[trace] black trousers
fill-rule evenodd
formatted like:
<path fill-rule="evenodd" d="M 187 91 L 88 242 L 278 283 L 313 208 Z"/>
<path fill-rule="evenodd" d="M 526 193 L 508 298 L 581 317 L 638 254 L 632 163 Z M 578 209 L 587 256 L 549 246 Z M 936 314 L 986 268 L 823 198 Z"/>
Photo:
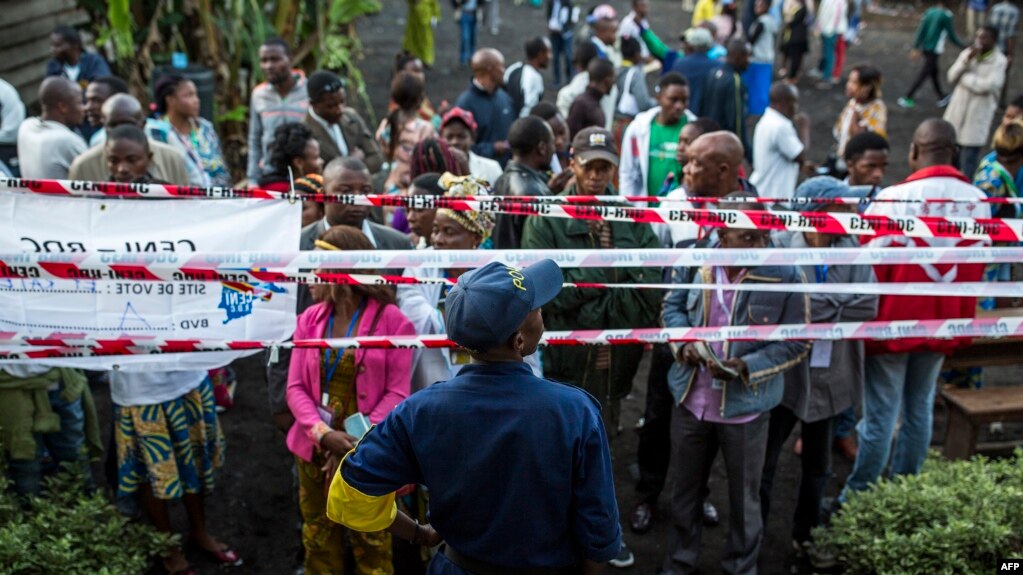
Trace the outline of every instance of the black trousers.
<path fill-rule="evenodd" d="M 643 427 L 639 431 L 639 438 L 637 456 L 639 471 L 639 479 L 636 486 L 637 501 L 656 506 L 658 498 L 664 487 L 670 463 L 671 451 L 670 426 L 674 401 L 667 384 L 668 373 L 674 361 L 670 347 L 666 344 L 654 345 L 651 357 L 651 362 L 647 385 Z"/>
<path fill-rule="evenodd" d="M 684 405 L 673 406 L 673 416 L 670 431 L 674 459 L 675 479 L 672 494 L 671 513 L 674 532 L 668 555 L 661 567 L 670 575 L 691 575 L 698 572 L 699 557 L 703 526 L 703 504 L 706 499 L 708 477 L 718 452 L 722 454 L 726 471 L 729 502 L 728 531 L 721 568 L 728 575 L 756 575 L 763 530 L 759 491 L 769 425 L 768 413 L 761 413 L 755 420 L 741 424 L 714 423 L 697 419 Z"/>
<path fill-rule="evenodd" d="M 802 472 L 793 523 L 793 539 L 800 542 L 811 540 L 811 530 L 821 524 L 821 502 L 831 471 L 832 417 L 812 423 L 801 422 L 802 440 L 802 453 L 801 458 Z M 783 406 L 778 406 L 770 412 L 767 445 L 760 487 L 760 498 L 763 523 L 766 527 L 770 508 L 772 487 L 779 457 L 784 444 L 799 420 L 794 412 Z"/>
<path fill-rule="evenodd" d="M 907 98 L 912 99 L 914 95 L 927 79 L 931 80 L 936 95 L 938 99 L 944 98 L 945 94 L 941 88 L 939 64 L 940 54 L 923 51 L 924 63 L 916 79 L 906 95 Z"/>

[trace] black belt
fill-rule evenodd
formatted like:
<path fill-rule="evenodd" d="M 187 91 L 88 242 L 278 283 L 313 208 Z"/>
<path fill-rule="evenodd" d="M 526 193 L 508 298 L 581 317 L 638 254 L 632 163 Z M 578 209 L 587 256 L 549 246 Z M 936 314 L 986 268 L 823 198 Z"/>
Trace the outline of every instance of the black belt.
<path fill-rule="evenodd" d="M 449 545 L 445 545 L 443 553 L 453 564 L 474 575 L 580 575 L 580 569 L 576 565 L 561 567 L 508 567 L 495 565 L 473 559 L 460 554 Z"/>

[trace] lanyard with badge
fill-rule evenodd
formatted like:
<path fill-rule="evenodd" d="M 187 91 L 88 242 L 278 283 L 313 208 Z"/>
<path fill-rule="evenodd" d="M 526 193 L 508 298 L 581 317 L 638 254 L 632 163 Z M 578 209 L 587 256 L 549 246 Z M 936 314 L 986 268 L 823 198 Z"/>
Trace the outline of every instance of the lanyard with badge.
<path fill-rule="evenodd" d="M 725 299 L 724 290 L 720 287 L 715 287 L 715 295 L 717 302 L 726 315 L 726 325 L 730 323 L 735 302 L 736 297 L 736 293 L 732 290 L 732 305 L 728 305 Z M 715 285 L 719 286 L 730 283 L 725 272 L 723 267 L 714 267 L 715 281 Z M 713 348 L 710 342 L 705 343 L 707 350 L 717 359 L 713 359 L 718 365 L 724 357 L 724 344 L 719 344 L 723 347 L 720 354 Z M 723 389 L 724 380 L 713 378 L 711 384 L 712 389 L 719 390 Z"/>
<path fill-rule="evenodd" d="M 811 348 L 810 368 L 830 368 L 831 360 L 833 346 L 833 342 L 829 340 L 819 340 L 814 342 Z M 827 282 L 829 266 L 825 265 L 818 265 L 814 266 L 816 283 L 821 284 Z"/>
<path fill-rule="evenodd" d="M 323 385 L 324 388 L 329 388 L 329 383 L 332 379 L 345 352 L 344 349 L 333 350 L 335 353 L 332 361 L 332 350 L 329 348 L 324 350 L 323 355 L 323 367 L 325 375 Z M 356 311 L 351 320 L 346 332 L 345 338 L 350 337 L 362 314 L 365 304 L 362 304 Z M 327 330 L 327 338 L 333 337 L 334 317 L 333 312 L 329 318 Z M 321 402 L 324 407 L 329 407 L 329 393 L 324 389 L 321 399 Z"/>

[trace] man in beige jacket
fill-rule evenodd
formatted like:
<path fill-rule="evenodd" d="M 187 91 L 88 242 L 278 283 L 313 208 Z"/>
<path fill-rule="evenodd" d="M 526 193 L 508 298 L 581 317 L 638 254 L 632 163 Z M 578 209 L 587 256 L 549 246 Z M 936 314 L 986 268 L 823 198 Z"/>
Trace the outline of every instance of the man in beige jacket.
<path fill-rule="evenodd" d="M 957 143 L 960 147 L 959 169 L 967 178 L 972 179 L 978 165 L 982 147 L 988 144 L 992 123 L 998 107 L 998 102 L 1005 79 L 1008 62 L 1006 56 L 997 49 L 999 31 L 994 27 L 984 26 L 976 32 L 973 44 L 961 52 L 948 72 L 948 81 L 955 86 L 951 99 L 943 118 L 954 126 L 957 134 Z"/>
<path fill-rule="evenodd" d="M 190 184 L 184 160 L 180 151 L 170 145 L 149 138 L 149 144 L 153 157 L 151 173 L 154 179 L 171 184 L 186 186 Z M 138 100 L 128 94 L 116 94 L 103 103 L 102 113 L 104 129 L 109 130 L 124 124 L 135 124 L 141 128 L 146 124 L 142 106 Z M 107 165 L 105 145 L 98 144 L 77 157 L 71 165 L 68 176 L 71 180 L 94 181 L 99 182 L 110 181 L 110 172 Z"/>

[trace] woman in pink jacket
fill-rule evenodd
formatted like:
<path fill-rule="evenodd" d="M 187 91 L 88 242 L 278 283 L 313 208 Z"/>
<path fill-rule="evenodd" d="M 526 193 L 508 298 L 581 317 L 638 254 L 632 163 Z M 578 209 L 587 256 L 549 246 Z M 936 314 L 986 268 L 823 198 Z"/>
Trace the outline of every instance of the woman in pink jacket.
<path fill-rule="evenodd" d="M 341 459 L 359 439 L 345 431 L 345 419 L 358 413 L 363 414 L 375 425 L 410 393 L 412 350 L 342 350 L 295 348 L 291 359 L 286 398 L 295 420 L 287 436 L 287 446 L 296 457 L 299 480 L 299 503 L 303 520 L 302 537 L 305 550 L 305 572 L 311 574 L 343 573 L 345 546 L 344 528 L 326 518 L 326 491 Z M 320 302 L 298 316 L 294 339 L 336 338 L 395 335 L 414 335 L 414 328 L 394 303 L 393 291 L 383 286 L 311 285 L 312 297 Z M 351 533 L 349 539 L 354 547 L 358 573 L 393 573 L 390 533 Z M 358 229 L 346 226 L 335 226 L 323 233 L 315 246 L 325 250 L 372 250 L 373 246 Z"/>

